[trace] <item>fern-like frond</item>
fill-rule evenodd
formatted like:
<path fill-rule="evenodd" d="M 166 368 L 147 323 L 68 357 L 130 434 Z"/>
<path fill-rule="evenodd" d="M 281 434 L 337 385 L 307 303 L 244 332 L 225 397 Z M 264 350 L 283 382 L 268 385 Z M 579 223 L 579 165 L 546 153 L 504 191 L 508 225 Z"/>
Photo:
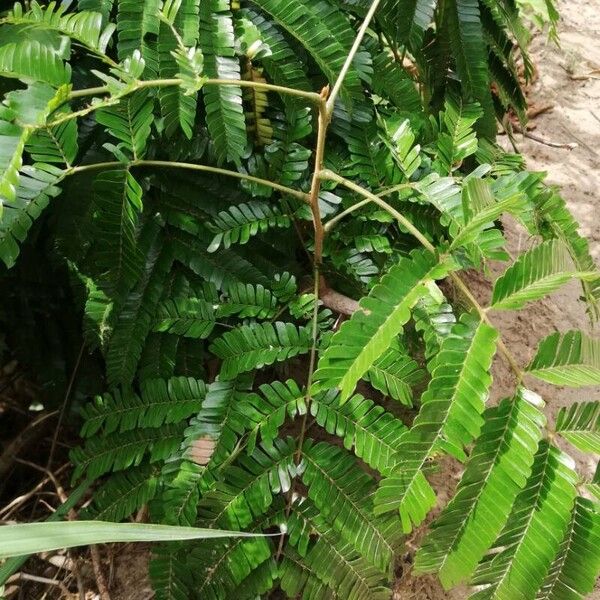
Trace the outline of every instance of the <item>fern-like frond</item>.
<path fill-rule="evenodd" d="M 535 600 L 580 600 L 592 593 L 600 568 L 600 515 L 593 503 L 583 498 L 577 497 L 572 513 L 572 517 L 556 556 L 537 595 Z"/>
<path fill-rule="evenodd" d="M 391 590 L 386 586 L 387 578 L 383 572 L 375 567 L 354 550 L 351 544 L 345 543 L 309 499 L 300 499 L 293 508 L 288 523 L 289 542 L 297 551 L 297 555 L 301 557 L 300 563 L 326 586 L 335 591 L 337 597 L 347 600 L 389 600 Z M 309 590 L 323 591 L 321 587 L 315 587 L 311 577 L 306 577 L 304 572 L 297 572 L 293 574 L 289 573 L 290 578 L 285 584 L 288 591 L 298 594 L 309 584 Z M 298 575 L 302 576 L 299 581 L 291 578 Z M 316 540 L 312 542 L 314 538 L 311 534 L 316 534 Z M 315 600 L 323 596 L 312 596 Z"/>
<path fill-rule="evenodd" d="M 380 513 L 396 509 L 400 512 L 403 528 L 407 532 L 420 523 L 432 507 L 436 497 L 431 494 L 423 498 L 424 481 L 422 471 L 429 456 L 436 450 L 441 449 L 460 458 L 464 457 L 463 447 L 478 436 L 483 420 L 481 416 L 491 383 L 489 371 L 496 348 L 497 332 L 487 324 L 477 321 L 471 314 L 464 314 L 441 345 L 440 353 L 433 359 L 431 380 L 421 399 L 422 405 L 412 427 L 401 439 L 397 452 L 398 464 L 389 477 L 382 482 L 375 499 L 376 511 Z"/>
<path fill-rule="evenodd" d="M 206 393 L 206 387 L 203 381 L 182 377 L 177 377 L 167 380 L 159 379 L 142 381 L 140 395 L 125 387 L 122 391 L 116 390 L 111 394 L 106 394 L 86 406 L 82 411 L 82 416 L 85 421 L 81 433 L 82 437 L 90 437 L 100 432 L 104 435 L 119 431 L 123 432 L 145 427 L 159 427 L 166 423 L 176 423 L 184 420 L 199 410 Z"/>
<path fill-rule="evenodd" d="M 382 279 L 380 283 L 373 288 L 369 295 L 360 301 L 360 307 L 333 337 L 330 344 L 320 358 L 314 378 L 317 390 L 326 387 L 338 387 L 341 391 L 341 402 L 346 401 L 354 390 L 357 382 L 385 352 L 410 318 L 410 311 L 420 297 L 426 294 L 426 286 L 428 282 L 443 278 L 451 268 L 451 264 L 447 262 L 440 262 L 428 252 L 414 251 L 409 258 L 401 259 Z"/>
<path fill-rule="evenodd" d="M 23 31 L 34 28 L 53 30 L 69 37 L 80 44 L 97 53 L 104 54 L 111 37 L 115 29 L 115 24 L 105 24 L 108 11 L 102 6 L 102 2 L 107 3 L 113 0 L 96 0 L 95 4 L 89 0 L 80 0 L 78 4 L 80 12 L 64 13 L 68 5 L 53 2 L 46 6 L 42 6 L 35 0 L 29 4 L 29 10 L 24 11 L 20 2 L 15 3 L 13 10 L 4 18 L 4 22 L 20 26 L 24 26 Z"/>
<path fill-rule="evenodd" d="M 536 194 L 534 198 L 535 211 L 540 222 L 539 227 L 541 235 L 546 239 L 555 237 L 561 239 L 567 246 L 578 271 L 589 272 L 598 270 L 590 253 L 588 240 L 580 235 L 578 230 L 579 226 L 567 207 L 563 198 L 555 190 L 545 190 L 540 193 Z M 600 276 L 590 281 L 582 281 L 583 290 L 589 313 L 593 321 L 600 318 Z"/>
<path fill-rule="evenodd" d="M 256 285 L 238 283 L 232 284 L 226 288 L 224 300 L 216 310 L 218 316 L 228 316 L 237 315 L 241 318 L 252 318 L 265 319 L 273 317 L 276 313 L 277 299 L 271 291 L 260 284 Z"/>
<path fill-rule="evenodd" d="M 128 287 L 135 281 L 139 272 L 142 258 L 137 242 L 137 231 L 142 209 L 142 189 L 128 170 L 104 171 L 95 178 L 93 186 L 95 207 L 94 220 L 97 225 L 99 242 L 96 254 L 97 267 L 104 270 L 115 288 Z"/>
<path fill-rule="evenodd" d="M 244 580 L 253 571 L 260 565 L 269 560 L 273 552 L 271 541 L 267 538 L 259 537 L 257 538 L 240 538 L 227 542 L 215 544 L 204 544 L 205 548 L 198 548 L 190 552 L 193 561 L 195 578 L 194 587 L 194 592 L 200 598 L 208 600 L 220 600 L 224 598 L 233 598 L 232 593 Z"/>
<path fill-rule="evenodd" d="M 89 439 L 83 448 L 75 448 L 71 453 L 71 459 L 75 465 L 73 480 L 80 478 L 84 473 L 91 478 L 97 478 L 110 471 L 120 471 L 139 464 L 148 453 L 148 458 L 151 463 L 163 460 L 170 456 L 180 445 L 186 423 L 179 423 L 156 428 L 137 429 L 123 433 L 116 432 L 103 437 L 93 437 Z"/>
<path fill-rule="evenodd" d="M 443 174 L 451 174 L 462 162 L 466 158 L 477 151 L 477 138 L 474 129 L 474 125 L 481 117 L 481 108 L 476 104 L 470 104 L 457 100 L 450 96 L 445 102 L 443 116 L 444 131 L 439 134 L 436 141 L 437 151 L 437 157 Z M 467 0 L 468 4 L 474 0 Z"/>
<path fill-rule="evenodd" d="M 205 86 L 203 90 L 207 124 L 215 149 L 216 156 L 219 163 L 229 161 L 239 164 L 246 151 L 247 140 L 241 88 L 236 86 Z M 236 80 L 241 78 L 239 62 L 235 55 L 232 15 L 228 9 L 230 5 L 217 0 L 206 0 L 200 3 L 200 26 L 199 43 L 204 55 L 205 73 L 206 77 Z"/>
<path fill-rule="evenodd" d="M 222 360 L 220 375 L 224 378 L 229 380 L 241 373 L 249 371 L 309 352 L 311 345 L 311 338 L 310 329 L 303 327 L 297 327 L 291 323 L 277 322 L 275 323 L 258 323 L 250 325 L 245 325 L 227 332 L 215 340 L 210 347 L 211 352 Z"/>
<path fill-rule="evenodd" d="M 227 210 L 220 212 L 218 216 L 214 219 L 210 227 L 216 234 L 208 248 L 208 252 L 214 252 L 221 247 L 228 248 L 233 244 L 246 244 L 251 237 L 275 227 L 284 228 L 290 226 L 290 216 L 283 214 L 276 206 L 263 202 L 254 201 L 232 206 Z"/>
<path fill-rule="evenodd" d="M 397 460 L 396 453 L 401 436 L 407 431 L 406 426 L 398 419 L 371 400 L 355 394 L 349 401 L 340 406 L 338 394 L 329 392 L 323 395 L 316 396 L 310 406 L 311 413 L 315 418 L 317 423 L 329 433 L 341 437 L 345 448 L 352 451 L 372 468 L 377 470 L 383 475 L 389 475 Z"/>
<path fill-rule="evenodd" d="M 133 55 L 134 51 L 139 51 L 145 62 L 145 67 L 148 75 L 155 75 L 158 70 L 158 58 L 155 40 L 159 33 L 160 22 L 159 17 L 159 0 L 118 0 L 117 24 L 118 44 L 117 43 L 118 58 L 122 61 Z"/>
<path fill-rule="evenodd" d="M 486 587 L 472 596 L 474 600 L 484 600 L 533 596 L 532 592 L 540 587 L 559 549 L 569 524 L 576 495 L 575 485 L 577 478 L 573 460 L 546 441 L 542 441 L 534 461 L 531 474 L 524 488 L 517 498 L 504 531 L 496 541 L 493 552 L 479 565 L 472 582 Z"/>
<path fill-rule="evenodd" d="M 527 368 L 528 372 L 540 379 L 556 385 L 564 385 L 574 387 L 580 387 L 588 385 L 596 385 L 600 383 L 600 340 L 589 337 L 579 330 L 573 330 L 562 334 L 558 332 L 550 335 L 540 342 L 537 352 L 533 360 Z"/>
<path fill-rule="evenodd" d="M 478 126 L 481 133 L 493 140 L 496 134 L 496 127 L 495 116 L 491 96 L 487 60 L 488 55 L 480 18 L 479 4 L 478 0 L 451 0 L 445 5 L 444 16 L 445 32 L 448 37 L 458 76 L 461 82 L 464 97 L 470 100 L 477 101 L 483 110 L 483 117 Z"/>
<path fill-rule="evenodd" d="M 304 415 L 307 409 L 305 399 L 306 395 L 293 380 L 289 380 L 284 383 L 275 381 L 270 384 L 264 384 L 259 387 L 261 395 L 254 393 L 243 395 L 233 408 L 243 428 L 248 430 L 247 449 L 250 454 L 256 446 L 259 437 L 264 445 L 272 445 L 277 437 L 280 428 L 288 418 L 293 419 L 297 414 Z"/>
<path fill-rule="evenodd" d="M 165 120 L 165 132 L 170 138 L 179 127 L 189 140 L 192 136 L 196 115 L 197 93 L 188 93 L 183 89 L 176 86 L 162 88 L 159 92 L 159 100 L 162 114 Z M 182 0 L 173 25 L 180 35 L 184 47 L 194 47 L 197 42 L 199 34 L 199 10 L 200 0 Z M 170 78 L 177 77 L 180 69 L 175 54 L 179 48 L 173 32 L 167 23 L 161 22 L 159 31 L 158 46 L 159 74 L 161 78 Z"/>
<path fill-rule="evenodd" d="M 505 525 L 516 497 L 526 484 L 542 433 L 541 428 L 546 421 L 540 409 L 543 405 L 541 398 L 529 390 L 521 389 L 513 399 L 505 399 L 496 407 L 489 408 L 484 415 L 485 423 L 468 461 L 455 495 L 433 524 L 415 558 L 415 568 L 417 572 L 437 572 L 446 589 L 469 579 L 476 567 Z"/>
<path fill-rule="evenodd" d="M 311 85 L 305 71 L 305 66 L 278 27 L 274 23 L 252 8 L 243 8 L 236 12 L 236 16 L 240 18 L 246 18 L 254 24 L 260 34 L 261 39 L 269 48 L 269 54 L 259 59 L 272 83 L 282 86 L 304 91 L 311 91 Z M 297 98 L 290 95 L 281 95 L 282 102 L 291 109 L 299 110 L 301 104 Z"/>
<path fill-rule="evenodd" d="M 324 442 L 320 442 L 303 451 L 304 468 L 302 479 L 308 489 L 308 495 L 325 519 L 329 521 L 340 536 L 383 572 L 388 572 L 393 561 L 395 552 L 403 535 L 397 526 L 395 517 L 376 517 L 373 513 L 372 498 L 377 486 L 371 477 L 357 468 L 356 461 L 348 452 Z"/>
<path fill-rule="evenodd" d="M 373 58 L 373 88 L 376 93 L 386 98 L 396 107 L 401 110 L 411 113 L 420 113 L 422 110 L 422 103 L 421 98 L 415 83 L 403 68 L 386 52 L 378 51 Z M 431 0 L 417 0 L 421 2 L 431 2 Z"/>
<path fill-rule="evenodd" d="M 106 355 L 106 371 L 109 385 L 116 386 L 121 384 L 128 385 L 132 383 L 147 336 L 151 331 L 155 310 L 159 303 L 165 280 L 172 264 L 172 257 L 169 248 L 161 250 L 157 247 L 161 241 L 159 237 L 149 249 L 140 280 L 127 296 L 118 315 L 114 317 L 114 328 L 108 344 Z"/>
<path fill-rule="evenodd" d="M 336 7 L 325 1 L 316 4 L 304 3 L 299 0 L 252 0 L 261 10 L 270 15 L 278 24 L 299 41 L 314 59 L 331 84 L 337 79 L 354 38 L 354 32 L 344 15 Z M 360 101 L 363 97 L 358 69 L 354 66 L 350 68 L 341 88 L 341 97 L 351 105 L 353 101 Z"/>
<path fill-rule="evenodd" d="M 495 283 L 492 300 L 492 309 L 516 309 L 521 308 L 528 302 L 537 300 L 544 297 L 554 291 L 573 278 L 589 279 L 597 277 L 597 272 L 585 273 L 577 272 L 567 248 L 561 241 L 556 239 L 546 241 L 521 255 L 505 272 Z"/>
<path fill-rule="evenodd" d="M 404 46 L 409 45 L 413 50 L 420 48 L 425 32 L 433 20 L 434 11 L 436 4 L 434 0 L 410 0 L 406 2 L 399 0 L 384 0 L 381 4 L 380 12 L 378 16 L 384 29 L 388 31 L 393 41 L 399 45 Z"/>
<path fill-rule="evenodd" d="M 583 452 L 589 452 L 600 454 L 600 402 L 596 401 L 576 403 L 567 408 L 562 408 L 557 416 L 556 421 L 555 429 L 557 433 Z"/>
<path fill-rule="evenodd" d="M 194 585 L 191 570 L 186 561 L 188 549 L 178 544 L 165 544 L 156 546 L 153 550 L 148 569 L 156 600 L 186 600 L 189 596 Z"/>
<path fill-rule="evenodd" d="M 26 81 L 44 82 L 56 87 L 69 83 L 71 76 L 70 66 L 62 60 L 61 56 L 55 52 L 51 46 L 43 44 L 36 39 L 26 40 L 0 45 L 0 71 L 3 77 L 11 77 Z"/>
<path fill-rule="evenodd" d="M 429 293 L 421 298 L 416 305 L 413 311 L 413 316 L 415 323 L 415 329 L 421 333 L 425 347 L 425 358 L 429 359 L 439 352 L 440 346 L 444 338 L 448 336 L 456 320 L 452 306 L 447 303 L 443 294 L 437 285 L 432 283 L 428 288 Z"/>
<path fill-rule="evenodd" d="M 509 191 L 498 198 L 494 198 L 492 188 L 486 180 L 475 178 L 469 178 L 462 189 L 462 197 L 464 220 L 464 225 L 460 227 L 451 244 L 451 249 L 474 242 L 478 236 L 503 214 L 507 212 L 517 212 L 525 203 L 525 197 L 521 192 L 513 193 Z"/>
<path fill-rule="evenodd" d="M 73 119 L 52 127 L 47 127 L 36 131 L 27 139 L 26 150 L 36 162 L 64 164 L 69 167 L 76 157 L 78 150 L 78 130 L 76 121 Z M 68 110 L 55 113 L 55 117 L 68 114 Z"/>
<path fill-rule="evenodd" d="M 65 173 L 52 165 L 37 164 L 33 166 L 26 165 L 21 168 L 14 198 L 10 201 L 2 197 L 2 209 L 0 221 L 0 258 L 8 268 L 12 267 L 15 263 L 20 251 L 19 244 L 26 240 L 27 234 L 33 223 L 48 205 L 51 199 L 59 194 L 60 190 L 56 185 Z M 0 132 L 0 144 L 2 135 Z"/>
<path fill-rule="evenodd" d="M 217 483 L 214 489 L 203 496 L 198 507 L 200 521 L 204 527 L 221 527 L 225 524 L 235 530 L 241 530 L 248 527 L 271 507 L 274 495 L 285 494 L 290 490 L 292 481 L 303 467 L 295 464 L 294 456 L 297 450 L 295 441 L 291 438 L 277 439 L 275 443 L 256 447 L 251 454 L 241 456 L 235 465 L 228 466 L 221 471 L 222 482 Z"/>
<path fill-rule="evenodd" d="M 373 387 L 388 396 L 408 406 L 412 406 L 413 393 L 412 385 L 419 382 L 423 375 L 416 361 L 400 348 L 391 347 L 373 365 L 366 373 L 365 378 Z"/>
<path fill-rule="evenodd" d="M 194 236 L 181 231 L 171 233 L 171 238 L 176 258 L 198 275 L 208 282 L 212 283 L 219 289 L 227 288 L 233 285 L 241 283 L 259 284 L 266 286 L 272 282 L 259 270 L 255 264 L 231 249 L 222 249 L 217 253 L 209 253 L 206 249 L 207 238 Z"/>
<path fill-rule="evenodd" d="M 15 202 L 20 170 L 23 164 L 23 153 L 27 142 L 35 128 L 44 124 L 52 111 L 64 101 L 67 93 L 67 87 L 63 86 L 58 91 L 43 83 L 35 83 L 24 89 L 20 89 L 7 93 L 5 99 L 0 105 L 0 218 L 2 214 L 2 205 L 7 202 Z M 44 171 L 46 167 L 40 167 L 39 171 Z M 5 46 L 0 46 L 1 51 Z M 0 71 L 3 69 L 0 63 Z"/>
<path fill-rule="evenodd" d="M 118 522 L 128 517 L 141 508 L 155 497 L 160 487 L 160 482 L 156 468 L 151 465 L 146 464 L 113 475 L 95 492 L 92 504 L 80 513 L 82 519 L 94 519 L 103 521 Z"/>
<path fill-rule="evenodd" d="M 200 298 L 188 298 L 179 300 L 167 300 L 158 307 L 155 318 L 154 331 L 164 332 L 197 339 L 205 339 L 210 335 L 216 324 L 213 305 Z"/>
<path fill-rule="evenodd" d="M 96 120 L 105 126 L 112 136 L 121 142 L 117 147 L 119 150 L 124 149 L 136 160 L 143 158 L 146 146 L 149 140 L 151 128 L 154 118 L 153 114 L 154 102 L 147 90 L 142 90 L 124 97 L 116 106 L 105 107 L 95 112 Z"/>

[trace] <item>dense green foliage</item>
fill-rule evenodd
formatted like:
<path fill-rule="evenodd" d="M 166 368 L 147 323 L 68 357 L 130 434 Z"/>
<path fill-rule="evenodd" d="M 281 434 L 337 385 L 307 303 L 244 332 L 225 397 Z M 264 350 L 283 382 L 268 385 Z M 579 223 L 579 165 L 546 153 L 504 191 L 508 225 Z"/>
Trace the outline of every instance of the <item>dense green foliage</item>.
<path fill-rule="evenodd" d="M 416 555 L 415 572 L 438 573 L 443 585 L 475 584 L 474 599 L 571 599 L 590 592 L 600 566 L 600 507 L 581 495 L 583 479 L 554 440 L 560 436 L 584 452 L 600 451 L 599 404 L 585 401 L 560 414 L 553 430 L 546 422 L 543 399 L 524 386 L 523 373 L 557 385 L 582 386 L 600 382 L 600 342 L 576 330 L 543 339 L 530 366 L 519 366 L 493 326 L 494 310 L 516 310 L 578 278 L 591 320 L 599 316 L 600 276 L 561 196 L 495 144 L 496 120 L 510 110 L 524 118 L 525 104 L 517 76 L 517 48 L 528 74 L 527 33 L 513 0 L 314 0 L 168 0 L 80 0 L 76 8 L 18 4 L 0 20 L 0 68 L 4 97 L 0 110 L 0 257 L 8 269 L 1 279 L 7 300 L 3 321 L 58 358 L 39 372 L 55 383 L 72 363 L 82 339 L 86 382 L 74 403 L 83 421 L 81 446 L 72 451 L 75 482 L 85 477 L 101 480 L 82 518 L 121 521 L 148 505 L 152 522 L 277 535 L 156 546 L 149 570 L 159 599 L 266 597 L 276 587 L 292 598 L 389 599 L 396 558 L 407 535 L 423 523 L 438 500 L 429 476 L 445 456 L 465 464 L 454 495 L 433 522 Z M 491 260 L 512 261 L 494 284 L 490 310 L 479 306 L 459 272 L 484 267 Z M 511 366 L 517 382 L 513 396 L 489 406 L 492 362 L 497 353 Z M 498 218 L 510 213 L 536 241 L 529 250 L 510 260 Z M 596 480 L 584 492 L 599 498 Z M 95 401 L 83 405 L 80 397 L 97 392 Z"/>

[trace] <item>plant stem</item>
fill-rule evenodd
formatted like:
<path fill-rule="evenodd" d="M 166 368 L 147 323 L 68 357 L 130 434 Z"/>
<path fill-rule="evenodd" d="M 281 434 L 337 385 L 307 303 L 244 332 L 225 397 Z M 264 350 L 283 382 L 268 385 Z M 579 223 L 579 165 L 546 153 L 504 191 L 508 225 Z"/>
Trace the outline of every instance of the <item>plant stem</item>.
<path fill-rule="evenodd" d="M 326 169 L 321 171 L 321 178 L 334 181 L 363 196 L 366 200 L 357 204 L 364 206 L 366 202 L 373 202 L 380 206 L 390 214 L 418 240 L 428 251 L 437 256 L 437 250 L 410 221 L 395 209 L 376 195 L 347 179 L 330 170 Z M 457 273 L 450 273 L 450 277 L 457 287 L 477 312 L 482 321 L 493 327 L 485 309 L 479 303 Z M 524 374 L 517 362 L 500 337 L 497 344 L 499 350 L 514 373 L 518 384 L 523 380 Z M 325 231 L 329 231 L 332 227 L 333 218 L 325 227 Z M 351 209 L 358 205 L 354 205 Z"/>
<path fill-rule="evenodd" d="M 364 36 L 381 0 L 373 0 L 369 9 L 363 21 L 348 55 L 336 80 L 326 105 L 328 116 L 332 115 L 335 101 L 339 93 L 344 80 L 348 72 Z"/>
<path fill-rule="evenodd" d="M 304 98 L 314 103 L 320 102 L 320 95 L 315 92 L 306 91 L 262 82 L 233 79 L 205 79 L 202 86 L 236 86 L 261 89 L 268 92 L 274 92 Z M 132 93 L 140 89 L 179 86 L 183 83 L 183 79 L 178 78 L 164 79 L 140 80 L 127 94 Z M 67 98 L 70 100 L 93 95 L 109 94 L 109 86 L 100 86 L 98 87 L 85 88 L 72 91 Z"/>
<path fill-rule="evenodd" d="M 185 169 L 213 173 L 251 182 L 266 186 L 281 192 L 295 197 L 303 201 L 308 201 L 308 195 L 304 192 L 274 182 L 235 171 L 207 165 L 202 165 L 191 163 L 169 161 L 151 160 L 135 160 L 128 163 L 113 161 L 83 165 L 72 168 L 66 173 L 70 175 L 92 170 L 110 168 L 156 167 L 161 168 L 170 168 Z"/>
<path fill-rule="evenodd" d="M 370 201 L 380 206 L 390 214 L 395 217 L 397 221 L 417 239 L 418 239 L 425 248 L 437 256 L 437 250 L 431 243 L 408 219 L 378 196 L 347 179 L 328 169 L 321 170 L 321 178 L 327 180 L 334 181 L 355 192 L 361 195 Z"/>

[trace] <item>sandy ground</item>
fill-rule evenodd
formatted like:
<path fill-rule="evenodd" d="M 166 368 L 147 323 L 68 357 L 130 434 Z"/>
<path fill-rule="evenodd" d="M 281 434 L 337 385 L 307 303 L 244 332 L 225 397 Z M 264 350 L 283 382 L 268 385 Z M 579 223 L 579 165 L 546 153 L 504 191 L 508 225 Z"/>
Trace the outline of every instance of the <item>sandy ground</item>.
<path fill-rule="evenodd" d="M 600 0 L 567 0 L 559 3 L 562 20 L 559 27 L 561 46 L 557 47 L 540 36 L 532 43 L 533 59 L 540 73 L 530 92 L 530 104 L 539 107 L 552 104 L 553 109 L 533 119 L 531 133 L 549 142 L 568 143 L 573 142 L 579 145 L 573 150 L 550 147 L 519 135 L 515 137 L 518 149 L 526 158 L 529 170 L 548 172 L 548 182 L 559 186 L 572 212 L 581 225 L 581 232 L 589 239 L 593 256 L 600 262 L 600 113 Z M 573 283 L 555 294 L 550 298 L 518 313 L 497 313 L 491 316 L 508 346 L 522 365 L 527 364 L 534 353 L 538 340 L 552 332 L 578 328 L 590 331 L 590 325 L 579 297 L 579 286 Z M 413 551 L 419 540 L 410 540 L 402 560 L 393 600 L 461 600 L 469 596 L 465 588 L 446 593 L 433 577 L 412 578 L 409 574 Z M 144 572 L 146 553 L 142 551 L 116 563 L 114 599 L 148 598 L 151 594 Z M 600 398 L 600 389 L 569 390 L 526 381 L 528 385 L 543 396 L 548 406 L 547 414 L 552 421 L 560 408 L 576 401 Z M 494 366 L 494 401 L 513 392 L 514 386 L 511 374 L 500 360 Z M 514 255 L 534 242 L 511 222 L 505 222 L 509 250 Z M 439 486 L 441 503 L 445 503 L 460 474 L 454 465 L 449 465 L 451 477 L 444 473 L 445 482 Z M 489 297 L 490 283 L 482 278 L 472 278 L 471 285 L 477 296 L 483 300 Z M 572 448 L 565 448 L 573 455 L 583 473 L 591 474 L 595 466 L 593 461 L 574 452 Z M 491 265 L 492 277 L 498 276 L 506 266 Z M 600 589 L 591 596 L 592 600 L 600 600 Z"/>

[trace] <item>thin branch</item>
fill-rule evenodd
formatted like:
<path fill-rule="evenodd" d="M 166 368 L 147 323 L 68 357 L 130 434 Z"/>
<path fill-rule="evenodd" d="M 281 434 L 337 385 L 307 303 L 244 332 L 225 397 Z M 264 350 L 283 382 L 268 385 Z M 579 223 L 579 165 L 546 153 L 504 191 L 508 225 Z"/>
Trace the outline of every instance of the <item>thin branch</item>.
<path fill-rule="evenodd" d="M 365 34 L 381 0 L 374 0 L 371 5 L 365 17 L 352 46 L 348 54 L 340 72 L 335 82 L 326 104 L 327 112 L 330 116 L 333 112 L 335 101 L 339 93 L 344 80 L 349 70 Z"/>
<path fill-rule="evenodd" d="M 211 78 L 203 80 L 202 86 L 235 86 L 260 89 L 269 92 L 275 92 L 281 94 L 296 96 L 306 99 L 314 103 L 320 102 L 320 97 L 319 93 L 302 90 L 261 82 L 233 79 L 220 79 Z M 183 80 L 179 78 L 167 78 L 163 79 L 143 80 L 138 81 L 126 95 L 145 88 L 157 88 L 178 86 L 182 85 Z M 70 100 L 90 96 L 96 96 L 110 93 L 109 86 L 101 86 L 97 87 L 85 88 L 72 91 L 67 98 Z"/>
<path fill-rule="evenodd" d="M 67 171 L 67 175 L 73 175 L 91 170 L 114 168 L 154 167 L 184 169 L 213 173 L 251 182 L 266 186 L 299 199 L 307 203 L 309 197 L 307 193 L 267 180 L 239 172 L 212 166 L 181 162 L 153 160 L 135 160 L 128 163 L 116 161 L 111 161 L 74 167 Z"/>
<path fill-rule="evenodd" d="M 429 240 L 405 217 L 381 198 L 351 181 L 346 179 L 330 170 L 326 169 L 321 172 L 321 178 L 337 182 L 343 185 L 349 189 L 365 197 L 368 201 L 376 203 L 392 216 L 417 239 L 428 251 L 437 256 L 438 254 L 437 250 Z M 457 287 L 477 312 L 482 320 L 491 326 L 494 324 L 488 318 L 486 310 L 482 307 L 458 274 L 454 273 L 450 273 L 450 277 Z M 504 343 L 500 338 L 498 341 L 498 348 L 513 371 L 518 382 L 522 381 L 524 375 L 517 362 Z"/>
<path fill-rule="evenodd" d="M 321 178 L 336 182 L 353 191 L 361 195 L 370 201 L 380 206 L 390 214 L 395 217 L 397 221 L 415 237 L 427 249 L 432 253 L 437 255 L 437 250 L 431 243 L 408 219 L 378 196 L 347 179 L 328 169 L 321 170 Z"/>

